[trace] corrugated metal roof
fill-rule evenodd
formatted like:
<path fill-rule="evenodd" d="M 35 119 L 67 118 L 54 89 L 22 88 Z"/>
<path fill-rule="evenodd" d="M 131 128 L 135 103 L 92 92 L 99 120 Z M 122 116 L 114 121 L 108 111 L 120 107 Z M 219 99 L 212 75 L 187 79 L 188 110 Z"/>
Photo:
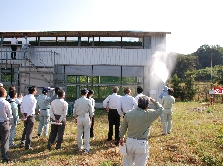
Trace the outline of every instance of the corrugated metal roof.
<path fill-rule="evenodd" d="M 135 31 L 41 31 L 37 32 L 0 32 L 0 37 L 8 38 L 13 36 L 20 37 L 25 37 L 23 36 L 32 37 L 147 37 L 153 35 L 167 34 L 171 34 L 171 32 L 153 32 Z"/>

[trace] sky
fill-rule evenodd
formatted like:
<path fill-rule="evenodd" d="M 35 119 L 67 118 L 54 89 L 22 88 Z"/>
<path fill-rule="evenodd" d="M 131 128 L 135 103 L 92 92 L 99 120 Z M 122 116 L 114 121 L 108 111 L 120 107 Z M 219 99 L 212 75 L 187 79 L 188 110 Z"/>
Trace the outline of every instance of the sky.
<path fill-rule="evenodd" d="M 167 34 L 166 43 L 166 47 L 167 53 L 172 52 L 183 54 L 189 54 L 195 52 L 201 45 L 219 45 L 223 47 L 223 25 L 222 20 L 223 12 L 222 8 L 223 0 L 18 0 L 4 0 L 0 2 L 1 6 L 0 23 L 0 32 L 7 31 L 119 31 L 123 30 L 134 31 L 171 32 L 171 34 Z"/>

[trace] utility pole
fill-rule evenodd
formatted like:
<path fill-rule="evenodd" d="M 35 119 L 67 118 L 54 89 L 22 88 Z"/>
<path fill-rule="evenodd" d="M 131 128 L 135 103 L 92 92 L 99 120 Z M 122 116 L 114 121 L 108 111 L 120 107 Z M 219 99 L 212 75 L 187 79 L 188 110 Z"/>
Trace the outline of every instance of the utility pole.
<path fill-rule="evenodd" d="M 211 51 L 210 57 L 211 56 L 210 58 L 211 60 L 211 83 L 212 81 L 212 48 Z"/>

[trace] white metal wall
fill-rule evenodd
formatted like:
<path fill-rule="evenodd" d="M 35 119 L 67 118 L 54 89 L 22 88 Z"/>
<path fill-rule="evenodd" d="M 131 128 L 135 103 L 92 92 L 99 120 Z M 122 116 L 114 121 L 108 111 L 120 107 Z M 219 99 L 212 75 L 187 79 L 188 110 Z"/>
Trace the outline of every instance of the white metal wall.
<path fill-rule="evenodd" d="M 31 60 L 33 60 L 37 66 L 42 66 L 41 62 L 37 61 L 36 58 L 37 54 L 39 59 L 42 59 L 45 64 L 51 65 L 55 63 L 61 65 L 65 64 L 86 65 L 98 65 L 102 64 L 107 65 L 105 64 L 114 65 L 138 65 L 145 66 L 148 61 L 150 61 L 151 55 L 151 50 L 149 49 L 132 49 L 110 48 L 48 48 L 48 50 L 52 50 L 54 52 L 50 54 L 50 57 L 48 52 L 37 52 L 45 50 L 45 48 L 35 48 L 35 55 L 31 55 Z"/>
<path fill-rule="evenodd" d="M 60 46 L 56 47 L 40 46 L 33 46 L 29 50 L 25 52 L 18 47 L 17 54 L 17 60 L 10 60 L 10 48 L 2 47 L 1 50 L 1 59 L 8 58 L 7 63 L 16 64 L 21 64 L 21 68 L 33 64 L 37 67 L 52 67 L 55 65 L 118 65 L 140 66 L 144 66 L 144 79 L 145 83 L 144 94 L 149 95 L 150 91 L 155 90 L 156 94 L 152 94 L 153 98 L 157 99 L 163 88 L 165 84 L 155 75 L 151 74 L 152 70 L 151 68 L 154 60 L 154 55 L 158 52 L 162 54 L 166 54 L 166 35 L 152 35 L 151 38 L 151 49 L 147 46 L 143 49 L 134 49 L 112 48 L 83 48 Z M 30 61 L 26 61 L 23 57 L 27 57 Z M 6 63 L 4 59 L 2 64 Z M 32 75 L 37 75 L 36 73 Z"/>

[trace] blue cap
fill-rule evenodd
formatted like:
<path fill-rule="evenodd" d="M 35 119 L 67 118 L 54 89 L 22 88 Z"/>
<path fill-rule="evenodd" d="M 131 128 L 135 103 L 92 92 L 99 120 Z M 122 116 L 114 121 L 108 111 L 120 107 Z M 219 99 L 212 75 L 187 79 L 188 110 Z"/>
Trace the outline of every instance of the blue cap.
<path fill-rule="evenodd" d="M 83 88 L 81 91 L 81 94 L 85 94 L 89 92 L 88 91 L 87 88 Z"/>
<path fill-rule="evenodd" d="M 50 88 L 49 87 L 45 87 L 42 89 L 42 93 L 45 93 L 50 91 Z"/>

